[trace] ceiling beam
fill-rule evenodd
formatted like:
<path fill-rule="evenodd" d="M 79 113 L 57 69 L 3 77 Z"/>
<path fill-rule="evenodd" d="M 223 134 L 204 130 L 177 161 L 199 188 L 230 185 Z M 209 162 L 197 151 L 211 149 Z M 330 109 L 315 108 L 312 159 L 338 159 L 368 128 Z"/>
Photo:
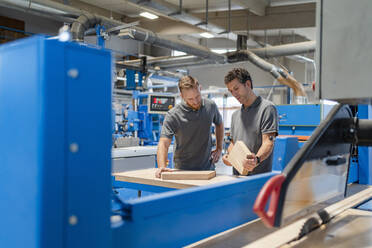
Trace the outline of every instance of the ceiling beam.
<path fill-rule="evenodd" d="M 67 5 L 70 6 L 92 13 L 104 16 L 108 18 L 113 18 L 113 19 L 122 21 L 124 17 L 125 16 L 114 11 L 110 11 L 96 6 L 91 4 L 86 3 L 78 0 L 69 0 Z M 61 2 L 56 0 L 52 0 L 50 1 L 59 2 L 59 3 Z"/>
<path fill-rule="evenodd" d="M 279 29 L 292 28 L 315 27 L 315 3 L 308 3 L 308 4 L 274 7 L 270 7 L 266 8 L 266 16 L 259 16 L 250 14 L 245 10 L 236 10 L 231 12 L 231 32 L 240 32 L 248 30 L 258 30 Z M 228 14 L 226 10 L 221 12 L 213 12 L 209 13 L 209 21 L 215 25 L 223 27 L 227 27 L 227 22 Z M 200 17 L 200 14 L 193 14 Z"/>
<path fill-rule="evenodd" d="M 266 0 L 233 0 L 234 3 L 237 4 L 246 9 L 249 9 L 249 11 L 259 16 L 264 16 L 265 14 L 265 10 L 268 5 L 268 1 Z"/>
<path fill-rule="evenodd" d="M 173 35 L 192 34 L 205 32 L 205 30 L 201 29 L 198 27 L 190 24 L 160 16 L 159 17 L 159 18 L 155 20 L 147 20 L 144 18 L 131 18 L 127 17 L 123 21 L 127 23 L 138 21 L 140 22 L 139 28 L 140 27 L 153 31 L 155 33 L 163 35 Z"/>
<path fill-rule="evenodd" d="M 178 21 L 174 21 L 166 18 L 160 17 L 156 22 L 152 21 L 141 20 L 140 25 L 140 27 L 150 30 L 158 34 L 165 35 L 172 35 L 191 34 L 206 32 L 204 30 L 192 25 L 182 22 Z"/>

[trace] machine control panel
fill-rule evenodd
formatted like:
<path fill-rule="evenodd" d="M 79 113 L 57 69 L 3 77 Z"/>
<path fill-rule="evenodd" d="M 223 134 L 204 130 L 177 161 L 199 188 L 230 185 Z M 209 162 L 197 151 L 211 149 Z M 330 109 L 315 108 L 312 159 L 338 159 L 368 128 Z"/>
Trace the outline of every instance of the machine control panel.
<path fill-rule="evenodd" d="M 164 95 L 149 95 L 148 100 L 148 113 L 151 113 L 164 114 L 169 110 L 175 106 L 175 98 L 174 96 Z"/>

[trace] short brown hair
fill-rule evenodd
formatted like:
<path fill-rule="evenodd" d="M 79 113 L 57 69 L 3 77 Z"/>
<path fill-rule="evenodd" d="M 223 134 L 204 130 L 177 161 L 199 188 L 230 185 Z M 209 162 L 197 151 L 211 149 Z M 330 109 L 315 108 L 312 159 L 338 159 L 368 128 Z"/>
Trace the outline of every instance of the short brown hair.
<path fill-rule="evenodd" d="M 184 89 L 188 89 L 197 88 L 199 85 L 198 81 L 193 77 L 188 75 L 186 76 L 184 76 L 179 80 L 178 85 L 180 92 Z"/>
<path fill-rule="evenodd" d="M 242 68 L 235 68 L 228 72 L 224 79 L 225 84 L 227 84 L 237 78 L 240 83 L 245 84 L 248 79 L 251 83 L 251 87 L 253 90 L 253 83 L 251 77 L 249 73 L 246 69 Z"/>

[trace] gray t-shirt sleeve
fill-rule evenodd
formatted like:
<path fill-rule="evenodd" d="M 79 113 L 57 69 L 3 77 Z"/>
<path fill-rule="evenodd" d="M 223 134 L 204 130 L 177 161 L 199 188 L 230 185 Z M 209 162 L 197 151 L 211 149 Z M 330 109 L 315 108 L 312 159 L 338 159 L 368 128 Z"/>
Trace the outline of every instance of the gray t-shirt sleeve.
<path fill-rule="evenodd" d="M 261 131 L 263 134 L 267 133 L 271 133 L 275 132 L 278 133 L 278 116 L 276 108 L 274 105 L 268 105 L 263 112 L 261 122 Z"/>
<path fill-rule="evenodd" d="M 177 130 L 176 127 L 176 123 L 173 117 L 168 113 L 167 113 L 163 122 L 163 124 L 160 137 L 164 137 L 167 138 L 172 139 L 175 134 Z"/>
<path fill-rule="evenodd" d="M 222 117 L 220 113 L 216 104 L 214 102 L 213 104 L 213 110 L 214 108 L 213 115 L 213 123 L 216 125 L 220 125 L 222 122 Z"/>

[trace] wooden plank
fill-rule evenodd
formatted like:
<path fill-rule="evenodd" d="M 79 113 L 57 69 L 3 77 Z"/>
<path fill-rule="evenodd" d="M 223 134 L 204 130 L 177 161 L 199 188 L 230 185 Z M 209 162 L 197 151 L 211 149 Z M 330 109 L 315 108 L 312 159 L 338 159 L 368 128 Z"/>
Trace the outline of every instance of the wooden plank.
<path fill-rule="evenodd" d="M 182 189 L 196 186 L 200 186 L 207 185 L 215 183 L 224 182 L 232 180 L 236 180 L 240 176 L 226 175 L 217 175 L 209 180 L 164 180 L 155 177 L 156 168 L 151 168 L 149 169 L 145 169 L 139 170 L 114 173 L 113 176 L 115 176 L 115 180 L 120 181 L 136 183 L 150 185 L 165 187 L 170 188 Z"/>
<path fill-rule="evenodd" d="M 175 170 L 171 172 L 165 172 L 161 173 L 161 179 L 166 180 L 208 180 L 215 177 L 216 176 L 216 172 L 214 171 L 191 171 L 179 170 Z"/>
<path fill-rule="evenodd" d="M 238 172 L 242 175 L 248 175 L 249 170 L 243 167 L 243 160 L 247 158 L 245 157 L 250 154 L 251 154 L 251 152 L 246 146 L 243 141 L 237 141 L 234 145 L 232 150 L 229 154 L 228 156 L 228 160 Z"/>

